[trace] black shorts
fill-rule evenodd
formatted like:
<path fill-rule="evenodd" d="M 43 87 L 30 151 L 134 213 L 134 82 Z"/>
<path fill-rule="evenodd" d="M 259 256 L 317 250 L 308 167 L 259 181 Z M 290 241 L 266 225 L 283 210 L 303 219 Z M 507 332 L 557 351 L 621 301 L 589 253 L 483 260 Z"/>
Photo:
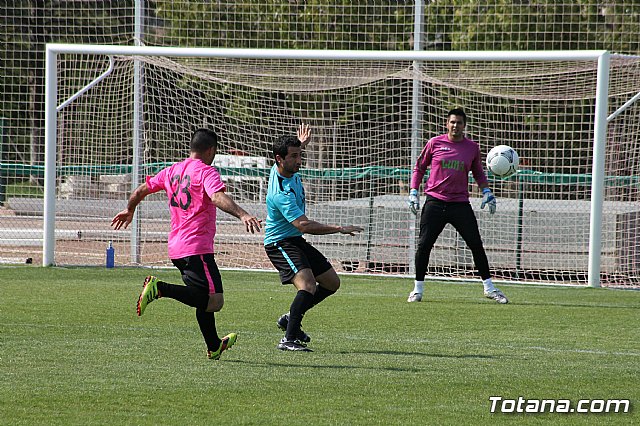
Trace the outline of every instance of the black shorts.
<path fill-rule="evenodd" d="M 265 250 L 271 262 L 278 271 L 282 284 L 291 284 L 294 276 L 302 269 L 310 268 L 316 277 L 333 268 L 326 257 L 310 244 L 302 237 L 292 237 L 265 246 Z"/>
<path fill-rule="evenodd" d="M 222 279 L 213 254 L 209 253 L 208 254 L 194 255 L 178 259 L 171 259 L 172 263 L 180 270 L 183 282 L 188 286 L 193 286 L 206 291 L 208 295 L 219 293 L 223 293 Z"/>

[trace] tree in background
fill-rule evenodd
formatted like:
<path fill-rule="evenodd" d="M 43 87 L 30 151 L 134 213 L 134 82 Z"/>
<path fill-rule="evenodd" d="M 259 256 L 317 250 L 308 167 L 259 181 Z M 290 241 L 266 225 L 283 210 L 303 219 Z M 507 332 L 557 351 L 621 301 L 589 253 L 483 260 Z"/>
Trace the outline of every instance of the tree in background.
<path fill-rule="evenodd" d="M 145 19 L 143 43 L 153 45 L 227 47 L 250 48 L 408 50 L 413 48 L 414 1 L 289 0 L 275 1 L 239 1 L 143 0 Z M 551 0 L 494 0 L 489 2 L 477 0 L 424 1 L 424 47 L 430 50 L 489 50 L 606 49 L 620 53 L 640 54 L 640 3 L 636 0 L 575 0 L 562 2 Z M 134 0 L 114 0 L 106 2 L 82 2 L 71 0 L 0 0 L 0 13 L 2 112 L 7 130 L 5 159 L 40 166 L 43 158 L 44 107 L 44 44 L 50 42 L 101 44 L 133 44 Z M 366 110 L 359 117 L 366 121 Z"/>

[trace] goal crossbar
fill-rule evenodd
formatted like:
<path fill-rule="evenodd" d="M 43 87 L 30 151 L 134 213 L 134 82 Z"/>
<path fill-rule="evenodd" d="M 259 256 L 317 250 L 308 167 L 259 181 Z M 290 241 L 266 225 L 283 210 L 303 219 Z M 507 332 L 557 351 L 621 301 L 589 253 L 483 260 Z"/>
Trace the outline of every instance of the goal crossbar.
<path fill-rule="evenodd" d="M 312 49 L 308 50 L 276 49 L 203 48 L 148 46 L 91 45 L 73 44 L 59 44 L 54 43 L 46 45 L 46 51 L 55 54 L 93 54 L 116 55 L 184 57 L 197 57 L 249 59 L 350 60 L 368 60 L 385 61 L 389 60 L 410 61 L 547 61 L 555 60 L 566 61 L 595 60 L 610 53 L 605 50 L 511 51 L 403 51 L 329 50 Z"/>
<path fill-rule="evenodd" d="M 382 61 L 597 61 L 597 75 L 595 101 L 594 133 L 591 198 L 588 284 L 593 287 L 600 286 L 601 229 L 605 171 L 604 156 L 607 122 L 609 71 L 611 54 L 605 50 L 547 51 L 459 51 L 455 52 L 437 51 L 369 51 L 258 49 L 202 48 L 101 45 L 46 44 L 45 93 L 45 165 L 44 190 L 43 266 L 54 265 L 55 239 L 55 207 L 57 120 L 57 57 L 61 54 L 72 54 L 183 57 L 250 59 Z"/>

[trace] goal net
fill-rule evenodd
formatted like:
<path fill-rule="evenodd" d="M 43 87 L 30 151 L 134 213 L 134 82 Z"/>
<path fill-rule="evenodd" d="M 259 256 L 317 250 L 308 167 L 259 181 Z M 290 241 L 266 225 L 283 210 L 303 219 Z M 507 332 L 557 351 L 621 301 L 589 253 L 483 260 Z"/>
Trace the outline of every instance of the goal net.
<path fill-rule="evenodd" d="M 187 156 L 190 133 L 197 127 L 211 127 L 222 137 L 214 164 L 223 176 L 229 194 L 248 211 L 264 219 L 267 181 L 272 161 L 271 144 L 281 134 L 294 134 L 299 123 L 310 123 L 313 135 L 300 173 L 305 184 L 308 216 L 322 223 L 357 224 L 366 231 L 354 237 L 341 235 L 307 236 L 341 272 L 412 275 L 418 220 L 407 207 L 408 183 L 415 158 L 428 138 L 445 132 L 446 111 L 459 106 L 468 114 L 467 134 L 479 143 L 483 157 L 494 145 L 507 144 L 516 149 L 522 161 L 518 175 L 503 180 L 490 176 L 490 184 L 499 202 L 495 216 L 480 208 L 480 194 L 471 176 L 468 185 L 495 280 L 586 284 L 588 279 L 596 102 L 597 60 L 453 60 L 423 61 L 397 60 L 225 58 L 61 53 L 57 57 L 55 164 L 54 263 L 58 265 L 104 265 L 107 242 L 114 242 L 116 265 L 170 266 L 166 245 L 170 216 L 164 193 L 151 195 L 140 206 L 137 220 L 131 230 L 114 232 L 110 227 L 111 218 L 124 207 L 131 189 L 162 168 Z M 640 285 L 640 206 L 639 200 L 640 106 L 631 104 L 608 122 L 606 130 L 599 281 L 604 285 Z M 247 234 L 239 221 L 219 211 L 216 241 L 216 259 L 221 268 L 272 269 L 262 247 L 262 235 Z M 456 232 L 448 225 L 431 254 L 429 277 L 469 279 L 476 276 L 471 254 Z M 613 55 L 610 62 L 608 115 L 640 92 L 640 59 Z M 14 200 L 14 208 L 28 210 L 29 199 Z M 99 77 L 96 83 L 76 97 L 91 81 Z"/>

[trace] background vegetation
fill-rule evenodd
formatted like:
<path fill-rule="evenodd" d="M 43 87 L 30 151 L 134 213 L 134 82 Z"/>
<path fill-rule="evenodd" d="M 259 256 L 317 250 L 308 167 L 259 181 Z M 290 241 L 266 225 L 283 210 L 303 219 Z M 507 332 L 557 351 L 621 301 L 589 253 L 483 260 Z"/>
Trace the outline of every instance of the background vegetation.
<path fill-rule="evenodd" d="M 141 42 L 148 45 L 302 49 L 409 50 L 414 48 L 414 1 L 287 0 L 275 1 L 227 1 L 141 0 L 145 17 Z M 45 43 L 134 44 L 135 0 L 118 0 L 102 2 L 85 2 L 54 0 L 0 0 L 0 7 L 0 82 L 2 97 L 0 116 L 5 118 L 3 161 L 39 165 L 43 164 L 44 48 Z M 503 50 L 604 49 L 627 54 L 640 54 L 640 4 L 634 0 L 578 0 L 570 1 L 472 0 L 433 0 L 424 3 L 424 48 L 432 50 Z"/>

